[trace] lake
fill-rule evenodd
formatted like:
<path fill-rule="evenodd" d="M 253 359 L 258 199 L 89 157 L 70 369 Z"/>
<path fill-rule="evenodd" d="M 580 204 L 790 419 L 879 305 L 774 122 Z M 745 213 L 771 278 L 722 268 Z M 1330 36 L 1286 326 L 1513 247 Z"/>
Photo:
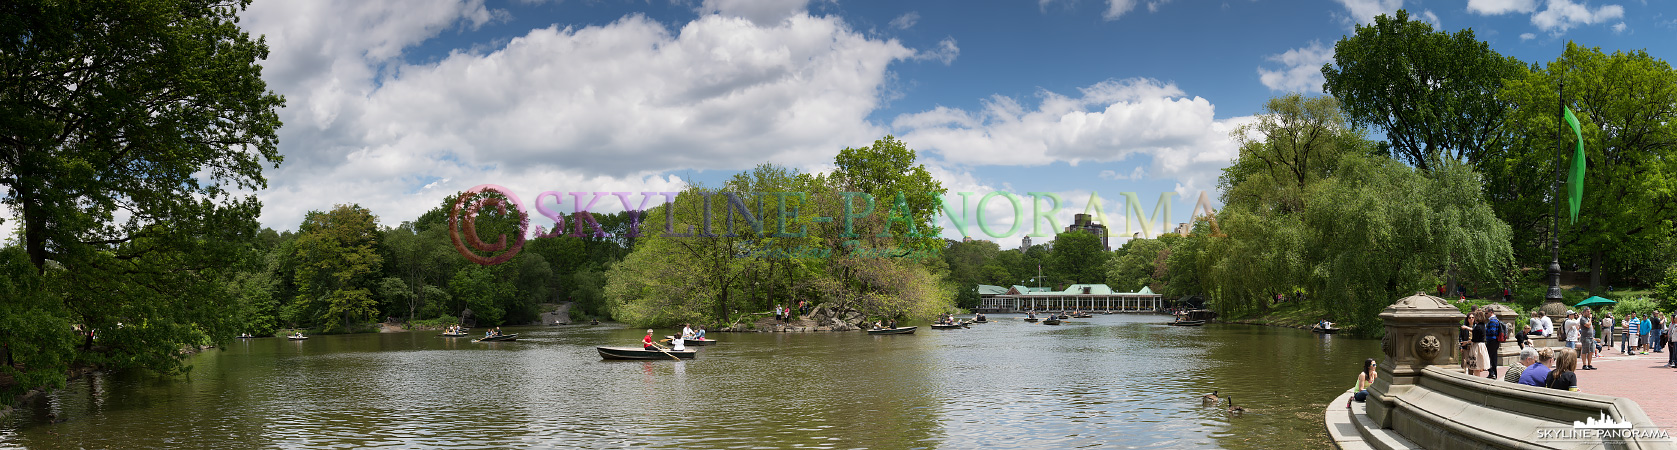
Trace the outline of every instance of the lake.
<path fill-rule="evenodd" d="M 635 346 L 645 331 L 613 324 L 505 329 L 521 335 L 517 342 L 480 343 L 425 332 L 316 336 L 303 342 L 274 338 L 242 340 L 192 356 L 190 377 L 168 378 L 142 373 L 96 373 L 26 404 L 0 422 L 0 448 L 497 448 L 520 447 L 597 448 L 1142 448 L 1315 449 L 1330 446 L 1320 417 L 1327 402 L 1352 385 L 1363 359 L 1379 356 L 1379 341 L 1247 325 L 1165 326 L 1166 315 L 1102 315 L 1051 326 L 1024 322 L 1019 315 L 997 314 L 962 331 L 921 329 L 914 335 L 871 336 L 861 332 L 761 333 L 711 333 L 721 343 L 702 348 L 692 361 L 603 361 L 595 350 L 600 345 Z M 1201 395 L 1216 390 L 1250 411 L 1238 416 L 1201 402 Z"/>

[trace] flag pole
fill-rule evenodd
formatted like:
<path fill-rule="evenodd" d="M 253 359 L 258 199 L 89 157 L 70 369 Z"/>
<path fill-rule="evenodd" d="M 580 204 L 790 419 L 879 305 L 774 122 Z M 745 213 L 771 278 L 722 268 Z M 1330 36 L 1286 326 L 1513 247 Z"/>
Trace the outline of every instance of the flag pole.
<path fill-rule="evenodd" d="M 1558 316 L 1565 311 L 1559 280 L 1561 268 L 1559 261 L 1558 241 L 1561 194 L 1560 176 L 1562 172 L 1564 148 L 1565 108 L 1564 88 L 1565 84 L 1564 73 L 1560 73 L 1560 86 L 1557 109 L 1557 144 L 1555 173 L 1552 185 L 1554 212 L 1550 238 L 1552 258 L 1548 268 L 1548 273 L 1550 284 L 1542 310 L 1544 314 Z"/>

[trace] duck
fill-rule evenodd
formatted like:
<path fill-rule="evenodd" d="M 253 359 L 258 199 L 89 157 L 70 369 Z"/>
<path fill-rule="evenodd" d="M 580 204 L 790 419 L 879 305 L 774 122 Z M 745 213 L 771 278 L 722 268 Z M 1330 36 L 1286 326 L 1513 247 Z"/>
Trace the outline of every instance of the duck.
<path fill-rule="evenodd" d="M 1214 390 L 1213 393 L 1203 395 L 1202 398 L 1203 402 L 1215 404 L 1220 402 L 1219 395 L 1218 397 L 1219 392 Z"/>
<path fill-rule="evenodd" d="M 1245 408 L 1240 406 L 1235 406 L 1232 401 L 1232 397 L 1228 397 L 1228 402 L 1230 405 L 1228 412 L 1231 414 L 1241 414 L 1247 411 Z"/>

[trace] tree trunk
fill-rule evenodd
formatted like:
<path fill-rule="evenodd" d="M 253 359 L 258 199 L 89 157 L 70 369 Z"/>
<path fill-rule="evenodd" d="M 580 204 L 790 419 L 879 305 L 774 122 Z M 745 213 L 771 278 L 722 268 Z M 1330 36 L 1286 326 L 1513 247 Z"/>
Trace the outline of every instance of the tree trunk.
<path fill-rule="evenodd" d="M 1603 277 L 1602 266 L 1603 254 L 1601 250 L 1597 249 L 1591 252 L 1590 279 L 1590 283 L 1589 292 L 1593 295 L 1599 295 Z"/>
<path fill-rule="evenodd" d="M 1447 298 L 1456 298 L 1460 296 L 1458 289 L 1457 278 L 1457 265 L 1452 261 L 1447 272 L 1447 289 L 1446 294 Z"/>

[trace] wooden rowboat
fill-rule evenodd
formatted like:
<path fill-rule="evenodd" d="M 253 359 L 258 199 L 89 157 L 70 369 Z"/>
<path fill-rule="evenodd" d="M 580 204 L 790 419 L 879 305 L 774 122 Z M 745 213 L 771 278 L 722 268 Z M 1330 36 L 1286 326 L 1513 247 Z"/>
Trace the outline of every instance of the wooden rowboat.
<path fill-rule="evenodd" d="M 1341 329 L 1337 327 L 1320 328 L 1322 327 L 1313 326 L 1311 330 L 1314 333 L 1329 334 L 1333 334 L 1338 332 Z"/>
<path fill-rule="evenodd" d="M 694 339 L 684 339 L 684 345 L 693 346 L 699 346 L 714 345 L 717 341 L 717 340 L 706 338 L 698 338 Z M 665 339 L 673 341 L 676 336 L 665 336 Z"/>
<path fill-rule="evenodd" d="M 930 326 L 933 329 L 943 330 L 960 329 L 964 326 L 960 324 L 934 324 Z"/>
<path fill-rule="evenodd" d="M 905 334 L 913 334 L 918 327 L 910 326 L 912 327 L 900 327 L 888 329 L 881 329 L 867 330 L 868 334 L 873 335 Z"/>
<path fill-rule="evenodd" d="M 1201 320 L 1176 320 L 1178 321 L 1169 322 L 1166 324 L 1176 326 L 1199 326 L 1204 325 L 1205 321 Z"/>
<path fill-rule="evenodd" d="M 1027 322 L 1033 322 L 1033 323 L 1038 321 L 1038 319 L 1033 317 L 1029 317 L 1031 318 L 1025 318 L 1024 320 Z"/>
<path fill-rule="evenodd" d="M 1059 325 L 1063 322 L 1059 319 L 1050 318 L 1042 321 L 1043 325 Z"/>
<path fill-rule="evenodd" d="M 290 340 L 306 340 L 310 337 L 306 336 L 303 336 L 291 335 L 286 337 Z"/>
<path fill-rule="evenodd" d="M 603 359 L 610 360 L 654 360 L 695 359 L 696 351 L 690 349 L 678 351 L 674 350 L 648 350 L 637 347 L 603 347 L 597 347 L 597 351 Z"/>
<path fill-rule="evenodd" d="M 510 341 L 517 341 L 518 333 L 512 334 L 488 337 L 473 340 L 473 342 L 487 342 Z"/>

